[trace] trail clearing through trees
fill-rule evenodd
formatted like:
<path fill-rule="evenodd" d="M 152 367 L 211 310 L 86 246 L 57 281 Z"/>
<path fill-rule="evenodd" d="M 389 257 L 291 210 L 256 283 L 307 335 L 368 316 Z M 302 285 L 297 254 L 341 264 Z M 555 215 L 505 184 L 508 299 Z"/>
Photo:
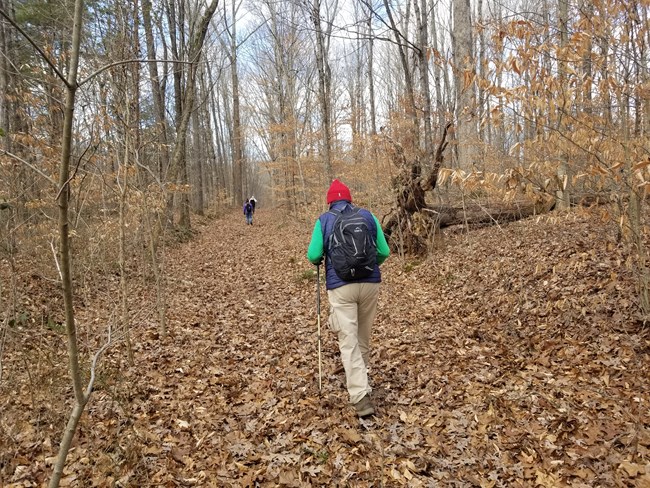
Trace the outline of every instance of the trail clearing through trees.
<path fill-rule="evenodd" d="M 315 272 L 304 256 L 313 222 L 298 223 L 269 210 L 258 209 L 253 226 L 247 226 L 241 214 L 202 223 L 195 239 L 166 253 L 169 337 L 158 338 L 153 284 L 142 279 L 133 280 L 130 305 L 137 318 L 132 331 L 136 365 L 129 367 L 123 349 L 114 346 L 102 360 L 100 379 L 74 441 L 63 483 L 73 486 L 159 486 L 280 486 L 577 487 L 650 486 L 649 335 L 636 318 L 633 277 L 626 269 L 624 252 L 615 242 L 615 229 L 589 214 L 548 217 L 446 236 L 433 257 L 418 261 L 391 256 L 382 269 L 384 279 L 374 332 L 370 375 L 378 415 L 361 422 L 348 404 L 335 336 L 326 328 L 327 296 L 322 290 L 323 390 L 319 395 L 318 378 Z M 70 394 L 64 377 L 48 383 L 51 397 L 35 399 L 16 350 L 6 352 L 5 379 L 0 386 L 2 421 L 0 433 L 0 484 L 7 486 L 38 486 L 46 479 L 69 409 L 61 404 Z M 79 323 L 95 323 L 118 295 L 99 292 L 92 303 L 85 300 L 78 313 Z M 50 358 L 64 372 L 64 336 L 50 340 L 60 350 Z"/>

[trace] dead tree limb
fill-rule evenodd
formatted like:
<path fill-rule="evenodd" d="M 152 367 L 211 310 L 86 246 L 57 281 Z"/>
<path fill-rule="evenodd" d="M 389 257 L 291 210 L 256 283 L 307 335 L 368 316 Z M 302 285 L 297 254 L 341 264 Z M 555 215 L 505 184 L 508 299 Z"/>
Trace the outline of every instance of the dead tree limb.
<path fill-rule="evenodd" d="M 393 189 L 396 199 L 395 205 L 384 219 L 384 232 L 390 244 L 393 248 L 402 252 L 418 254 L 427 252 L 433 238 L 441 228 L 458 225 L 477 226 L 501 224 L 548 212 L 552 209 L 553 199 L 528 200 L 524 199 L 508 202 L 473 202 L 459 206 L 448 204 L 427 204 L 426 193 L 436 188 L 439 174 L 448 144 L 447 136 L 452 123 L 448 123 L 443 130 L 433 158 L 429 159 L 419 152 L 409 160 L 407 153 L 402 145 L 385 134 L 384 138 L 388 144 L 389 153 L 398 171 L 392 182 Z M 422 167 L 421 160 L 433 160 L 431 169 Z"/>
<path fill-rule="evenodd" d="M 398 167 L 398 173 L 392 182 L 393 189 L 396 195 L 396 205 L 389 215 L 384 230 L 387 237 L 394 248 L 400 248 L 404 251 L 418 253 L 422 252 L 427 249 L 428 235 L 438 227 L 438 218 L 436 212 L 427 212 L 430 208 L 425 199 L 425 192 L 433 189 L 436 185 L 440 168 L 444 159 L 444 152 L 448 143 L 446 139 L 451 123 L 447 123 L 444 129 L 433 159 L 433 165 L 425 176 L 422 172 L 429 168 L 422 168 L 421 159 L 428 160 L 421 154 L 416 155 L 411 162 L 407 160 L 406 153 L 402 145 L 385 134 L 384 137 L 392 154 L 393 163 Z"/>

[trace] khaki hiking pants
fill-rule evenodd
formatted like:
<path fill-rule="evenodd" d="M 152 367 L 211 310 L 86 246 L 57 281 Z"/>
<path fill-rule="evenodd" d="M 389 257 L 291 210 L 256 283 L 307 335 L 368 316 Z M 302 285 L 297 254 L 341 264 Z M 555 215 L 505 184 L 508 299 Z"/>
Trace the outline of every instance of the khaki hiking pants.
<path fill-rule="evenodd" d="M 341 357 L 346 376 L 346 380 L 350 403 L 355 404 L 372 391 L 368 381 L 369 353 L 371 330 L 376 313 L 379 290 L 379 283 L 351 283 L 327 292 L 330 305 L 330 313 L 328 323 L 331 330 L 337 333 Z"/>

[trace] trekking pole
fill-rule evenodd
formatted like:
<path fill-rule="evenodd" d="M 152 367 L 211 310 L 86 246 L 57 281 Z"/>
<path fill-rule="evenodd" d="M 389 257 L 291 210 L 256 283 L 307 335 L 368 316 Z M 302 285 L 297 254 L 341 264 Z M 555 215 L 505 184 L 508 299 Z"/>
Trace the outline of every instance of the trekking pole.
<path fill-rule="evenodd" d="M 317 334 L 318 346 L 318 362 L 319 378 L 318 382 L 319 392 L 323 391 L 322 390 L 322 372 L 321 349 L 321 334 L 320 317 L 321 313 L 320 306 L 320 263 L 317 266 L 317 324 L 318 330 Z"/>

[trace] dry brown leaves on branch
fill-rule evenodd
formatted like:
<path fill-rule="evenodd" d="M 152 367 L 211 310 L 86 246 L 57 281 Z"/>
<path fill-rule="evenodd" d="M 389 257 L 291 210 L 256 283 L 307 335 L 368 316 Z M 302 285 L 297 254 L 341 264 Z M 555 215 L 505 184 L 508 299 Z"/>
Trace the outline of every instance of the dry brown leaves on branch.
<path fill-rule="evenodd" d="M 137 364 L 129 369 L 122 349 L 115 346 L 104 360 L 97 388 L 74 442 L 64 480 L 66 486 L 273 486 L 616 487 L 650 487 L 648 333 L 637 323 L 633 281 L 625 266 L 626 255 L 614 242 L 615 232 L 594 216 L 583 214 L 524 221 L 445 238 L 440 248 L 427 261 L 403 262 L 393 255 L 383 268 L 384 280 L 373 342 L 371 377 L 379 415 L 361 423 L 348 405 L 335 337 L 323 328 L 323 392 L 318 392 L 315 283 L 304 255 L 312 224 L 293 222 L 261 209 L 252 228 L 238 215 L 205 224 L 198 238 L 167 254 L 169 338 L 158 339 L 153 286 L 145 277 L 132 278 L 130 304 L 136 318 L 132 333 Z M 0 483 L 4 486 L 40 486 L 47 478 L 68 410 L 62 336 L 41 329 L 32 334 L 11 333 L 0 392 Z M 108 317 L 117 295 L 111 288 L 79 304 L 79 322 L 98 328 Z M 37 388 L 40 375 L 51 379 L 45 390 Z M 323 325 L 327 308 L 323 291 Z"/>

